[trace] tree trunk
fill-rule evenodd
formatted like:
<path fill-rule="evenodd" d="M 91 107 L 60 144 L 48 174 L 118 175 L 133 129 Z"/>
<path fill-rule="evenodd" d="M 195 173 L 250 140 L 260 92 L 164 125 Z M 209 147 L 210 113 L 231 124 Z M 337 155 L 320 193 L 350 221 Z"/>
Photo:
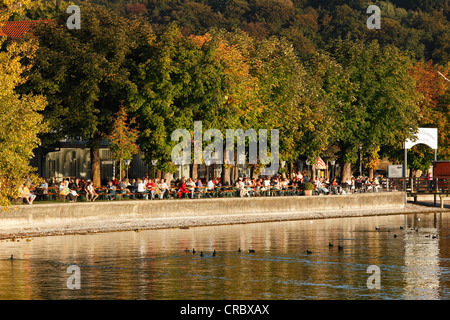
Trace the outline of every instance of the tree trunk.
<path fill-rule="evenodd" d="M 288 163 L 289 173 L 289 179 L 293 179 L 293 163 L 291 162 Z"/>
<path fill-rule="evenodd" d="M 122 174 L 122 161 L 123 160 L 119 159 L 119 179 L 121 182 L 123 177 Z"/>
<path fill-rule="evenodd" d="M 350 163 L 344 163 L 344 165 L 342 167 L 342 181 L 349 181 L 351 178 L 351 168 L 352 164 Z"/>
<path fill-rule="evenodd" d="M 191 178 L 194 180 L 197 180 L 198 178 L 198 164 L 193 164 L 192 167 L 192 174 Z"/>
<path fill-rule="evenodd" d="M 99 149 L 100 139 L 98 138 L 90 142 L 91 146 L 90 147 L 91 169 L 91 178 L 93 182 L 93 186 L 97 188 L 101 186 L 101 181 L 100 162 Z"/>
<path fill-rule="evenodd" d="M 372 180 L 374 176 L 374 168 L 369 168 L 369 179 Z"/>
<path fill-rule="evenodd" d="M 222 164 L 222 176 L 221 174 L 222 185 L 231 185 L 231 168 L 228 167 L 224 164 Z"/>
<path fill-rule="evenodd" d="M 172 177 L 171 173 L 165 172 L 162 175 L 162 179 L 166 179 L 169 186 L 170 188 L 170 184 Z"/>

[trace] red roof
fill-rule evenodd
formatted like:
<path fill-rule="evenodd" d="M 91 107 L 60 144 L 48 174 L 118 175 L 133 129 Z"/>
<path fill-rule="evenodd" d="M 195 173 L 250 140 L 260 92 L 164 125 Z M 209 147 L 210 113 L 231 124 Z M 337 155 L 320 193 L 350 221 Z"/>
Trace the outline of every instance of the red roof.
<path fill-rule="evenodd" d="M 12 21 L 0 22 L 0 37 L 5 37 L 16 39 L 21 38 L 25 34 L 29 32 L 34 26 L 41 22 L 46 23 L 54 21 L 55 20 L 31 20 L 27 21 Z"/>

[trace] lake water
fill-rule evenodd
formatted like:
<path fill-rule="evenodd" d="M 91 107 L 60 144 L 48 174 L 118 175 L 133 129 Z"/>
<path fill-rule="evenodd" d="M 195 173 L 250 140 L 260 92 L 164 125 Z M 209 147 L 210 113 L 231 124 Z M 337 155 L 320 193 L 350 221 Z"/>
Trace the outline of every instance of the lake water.
<path fill-rule="evenodd" d="M 74 235 L 34 238 L 30 241 L 0 241 L 0 299 L 170 299 L 220 299 L 273 299 L 450 299 L 450 240 L 449 219 L 444 213 L 426 214 L 265 223 L 159 230 L 120 232 L 86 235 Z M 66 273 L 71 265 L 78 266 L 80 289 L 68 289 L 67 279 L 78 274 Z M 369 265 L 380 271 L 368 274 Z M 194 248 L 198 253 L 184 252 Z M 9 260 L 12 253 L 15 260 Z M 216 249 L 216 256 L 211 255 Z M 344 246 L 340 251 L 338 245 Z"/>

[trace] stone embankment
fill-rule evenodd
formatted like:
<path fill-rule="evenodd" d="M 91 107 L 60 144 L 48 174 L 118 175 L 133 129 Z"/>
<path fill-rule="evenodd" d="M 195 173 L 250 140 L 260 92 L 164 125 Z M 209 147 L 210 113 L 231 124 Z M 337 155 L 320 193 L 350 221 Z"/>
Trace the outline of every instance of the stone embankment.
<path fill-rule="evenodd" d="M 9 211 L 0 213 L 0 238 L 43 236 L 91 233 L 169 228 L 186 228 L 200 226 L 296 220 L 369 216 L 381 215 L 449 211 L 448 206 L 443 209 L 422 205 L 404 204 L 404 194 L 400 192 L 387 192 L 350 195 L 318 196 L 239 198 L 160 200 L 132 200 L 66 203 L 38 204 L 13 206 Z"/>

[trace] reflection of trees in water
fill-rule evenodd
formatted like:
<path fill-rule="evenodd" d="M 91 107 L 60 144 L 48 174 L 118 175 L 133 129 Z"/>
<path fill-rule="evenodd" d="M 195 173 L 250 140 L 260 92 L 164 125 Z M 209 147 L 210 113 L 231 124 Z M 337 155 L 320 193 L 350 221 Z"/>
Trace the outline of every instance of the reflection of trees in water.
<path fill-rule="evenodd" d="M 444 236 L 434 239 L 425 236 L 447 228 L 441 226 L 441 216 L 420 215 L 421 221 L 412 216 L 387 216 L 250 224 L 182 229 L 153 230 L 138 232 L 123 232 L 89 235 L 37 238 L 31 242 L 0 244 L 0 254 L 12 253 L 12 244 L 21 250 L 13 252 L 25 260 L 18 261 L 14 269 L 3 267 L 11 261 L 0 261 L 0 298 L 29 299 L 238 299 L 375 299 L 381 298 L 438 299 L 444 285 L 443 272 L 447 255 Z M 70 264 L 77 264 L 81 270 L 81 290 L 68 290 L 65 283 L 70 275 L 65 272 Z M 366 286 L 368 265 L 378 265 L 381 270 L 381 290 L 369 290 Z M 344 250 L 338 250 L 338 244 L 344 245 Z M 254 253 L 247 252 L 249 248 L 255 249 Z M 382 231 L 375 231 L 375 227 L 380 227 Z M 213 249 L 218 253 L 212 257 Z M 328 246 L 329 241 L 333 243 L 333 247 Z M 198 251 L 192 255 L 192 248 Z"/>
<path fill-rule="evenodd" d="M 410 225 L 406 228 L 404 237 L 405 251 L 403 275 L 405 280 L 404 295 L 404 299 L 440 299 L 440 279 L 441 275 L 440 256 L 439 237 L 433 240 L 433 235 L 438 235 L 437 220 L 436 214 L 434 214 L 432 219 L 427 219 L 423 216 L 414 215 L 410 221 Z"/>

